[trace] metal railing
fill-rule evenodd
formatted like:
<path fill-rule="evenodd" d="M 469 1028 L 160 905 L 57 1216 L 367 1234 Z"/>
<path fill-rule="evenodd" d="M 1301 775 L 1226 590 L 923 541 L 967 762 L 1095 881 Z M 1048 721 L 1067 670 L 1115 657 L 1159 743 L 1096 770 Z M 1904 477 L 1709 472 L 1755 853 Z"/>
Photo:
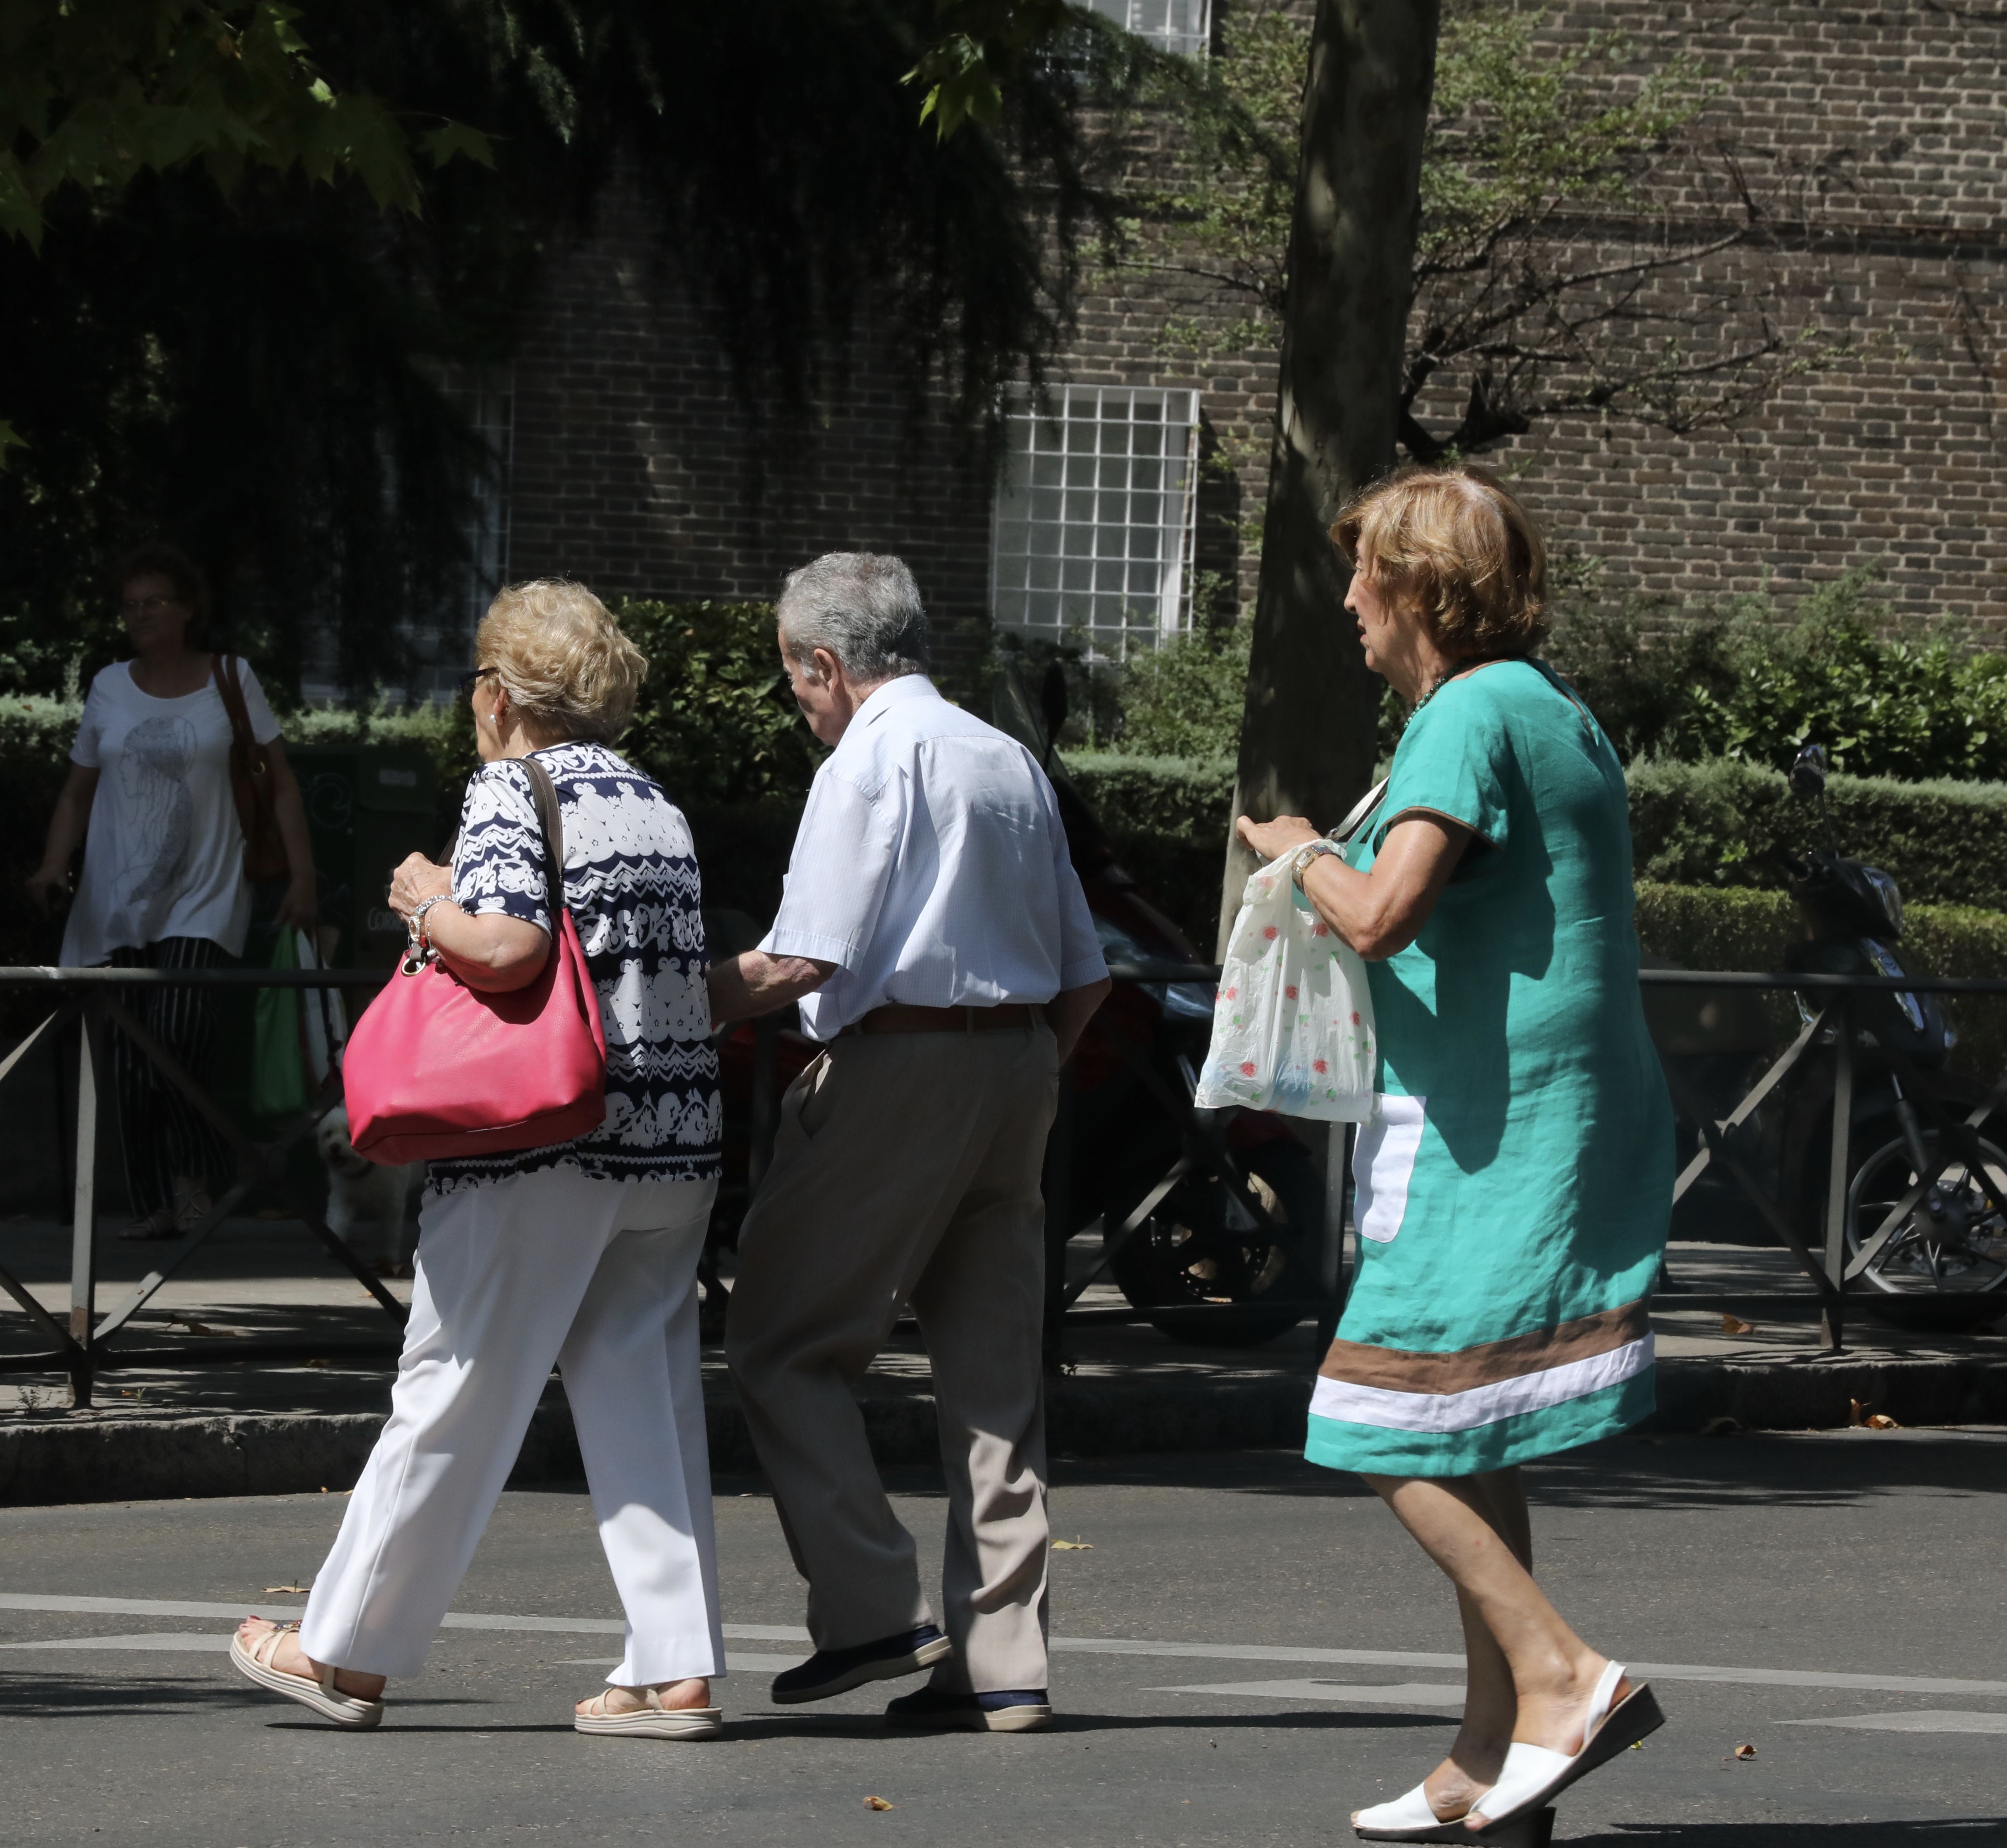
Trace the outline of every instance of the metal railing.
<path fill-rule="evenodd" d="M 110 1367 L 200 1366 L 214 1360 L 310 1359 L 341 1351 L 373 1354 L 396 1351 L 397 1343 L 348 1344 L 345 1351 L 316 1342 L 232 1340 L 224 1354 L 197 1342 L 152 1349 L 107 1346 L 249 1194 L 257 1190 L 283 1200 L 312 1236 L 365 1289 L 400 1331 L 408 1310 L 324 1221 L 316 1204 L 300 1197 L 285 1172 L 287 1155 L 341 1098 L 339 1072 L 332 1069 L 316 1098 L 267 1141 L 256 1141 L 191 1076 L 126 1005 L 121 992 L 156 988 L 314 989 L 380 987 L 388 970 L 65 968 L 0 967 L 0 992 L 51 991 L 58 1004 L 0 1064 L 0 1084 L 19 1071 L 37 1049 L 56 1044 L 72 1025 L 77 1028 L 69 1300 L 66 1327 L 48 1313 L 16 1277 L 0 1266 L 0 1287 L 54 1345 L 48 1352 L 0 1356 L 0 1372 L 65 1370 L 70 1378 L 73 1407 L 91 1405 L 98 1373 Z M 200 1218 L 118 1305 L 101 1317 L 97 1312 L 96 1178 L 101 1116 L 101 1081 L 112 1032 L 121 1033 L 228 1144 L 238 1161 L 238 1174 Z"/>
<path fill-rule="evenodd" d="M 2007 996 L 2007 979 L 1645 968 L 1638 977 L 1643 988 L 1779 991 L 1825 999 L 1784 1051 L 1767 1065 L 1725 1117 L 1719 1117 L 1674 1060 L 1661 1059 L 1677 1112 L 1694 1124 L 1702 1144 L 1675 1180 L 1674 1204 L 1683 1201 L 1711 1166 L 1723 1167 L 1804 1271 L 1820 1311 L 1821 1341 L 1832 1353 L 1843 1351 L 1847 1288 L 1875 1261 L 1952 1162 L 1963 1159 L 1998 1213 L 2007 1214 L 2007 1201 L 1993 1197 L 1991 1174 L 1977 1145 L 1979 1127 L 2007 1102 L 2007 1078 L 1961 1119 L 1943 1110 L 1908 1059 L 1884 1042 L 1877 1049 L 1904 1081 L 1936 1135 L 1936 1150 L 1850 1261 L 1847 1235 L 1857 1054 L 1854 996 L 1873 993 Z M 1821 1223 L 1822 1249 L 1816 1253 L 1734 1143 L 1734 1134 L 1808 1059 L 1825 1052 L 1834 1063 L 1829 1160 Z M 1657 1289 L 1670 1306 L 1686 1308 L 1800 1307 L 1807 1303 L 1806 1293 L 1681 1290 L 1663 1266 Z M 1218 982 L 1220 965 L 1154 961 L 1109 965 L 1114 979 L 1139 982 Z M 1312 1275 L 1328 1282 L 1328 1301 L 1303 1305 L 1328 1320 L 1342 1301 L 1342 1226 L 1328 1225 Z M 1145 1215 L 1186 1169 L 1180 1164 L 1138 1211 Z M 1134 1215 L 1115 1236 L 1131 1236 L 1141 1218 Z M 1354 1130 L 1347 1130 L 1345 1152 L 1348 1158 Z"/>
<path fill-rule="evenodd" d="M 0 1288 L 53 1345 L 45 1351 L 0 1356 L 0 1372 L 66 1371 L 76 1406 L 90 1405 L 97 1374 L 105 1369 L 394 1352 L 397 1344 L 234 1338 L 224 1350 L 196 1341 L 154 1349 L 108 1345 L 250 1194 L 277 1197 L 400 1331 L 408 1312 L 288 1178 L 287 1157 L 341 1097 L 339 1071 L 332 1069 L 316 1098 L 264 1141 L 254 1138 L 181 1065 L 121 999 L 123 993 L 154 987 L 312 989 L 379 988 L 388 970 L 51 968 L 0 967 L 0 992 L 50 992 L 57 1005 L 0 1063 L 0 1084 L 74 1026 L 77 1034 L 67 1327 L 2 1265 Z M 1843 1346 L 1847 1287 L 1871 1262 L 1950 1162 L 1961 1158 L 1991 1188 L 1974 1138 L 1981 1123 L 2007 1101 L 2005 1082 L 1961 1120 L 1931 1102 L 1927 1086 L 1915 1087 L 1938 1134 L 1938 1153 L 1850 1262 L 1846 1219 L 1856 1058 L 1855 996 L 1875 993 L 2007 996 L 2007 979 L 1647 969 L 1640 977 L 1645 987 L 1779 990 L 1828 998 L 1723 1118 L 1667 1063 L 1676 1107 L 1695 1125 L 1702 1144 L 1677 1176 L 1674 1201 L 1684 1197 L 1711 1166 L 1723 1168 L 1801 1265 L 1821 1310 L 1822 1339 L 1836 1352 Z M 95 1185 L 101 1121 L 101 1077 L 112 1032 L 121 1033 L 231 1147 L 238 1162 L 238 1177 L 115 1308 L 98 1315 Z M 1734 1135 L 1804 1063 L 1823 1051 L 1834 1060 L 1831 1144 L 1820 1251 L 1815 1252 L 1734 1145 Z M 1219 1130 L 1122 1034 L 1108 1030 L 1099 1037 L 1176 1127 L 1180 1153 L 1117 1226 L 1105 1230 L 1102 1257 L 1088 1276 L 1069 1282 L 1059 1265 L 1048 1278 L 1048 1341 L 1062 1318 L 1148 1320 L 1147 1308 L 1076 1307 L 1081 1296 L 1182 1180 L 1211 1164 L 1234 1169 Z M 1317 1236 L 1279 1221 L 1251 1199 L 1247 1208 L 1264 1229 L 1294 1252 L 1317 1293 L 1293 1306 L 1329 1328 L 1343 1300 L 1342 1227 L 1334 1214 Z M 777 1025 L 771 1017 L 757 1024 L 751 1112 L 751 1184 L 769 1160 L 778 1113 Z M 1046 1168 L 1048 1225 L 1055 1236 L 1071 1220 L 1066 1190 L 1069 1118 L 1065 1093 Z M 1217 982 L 1219 965 L 1142 961 L 1110 965 L 1114 980 L 1130 983 Z M 1671 1293 L 1681 1307 L 1806 1302 L 1806 1296 L 1736 1292 Z M 1906 1077 L 1915 1074 L 1900 1053 L 1884 1045 L 1878 1053 Z M 1204 1315 L 1208 1304 L 1179 1304 L 1180 1316 Z"/>

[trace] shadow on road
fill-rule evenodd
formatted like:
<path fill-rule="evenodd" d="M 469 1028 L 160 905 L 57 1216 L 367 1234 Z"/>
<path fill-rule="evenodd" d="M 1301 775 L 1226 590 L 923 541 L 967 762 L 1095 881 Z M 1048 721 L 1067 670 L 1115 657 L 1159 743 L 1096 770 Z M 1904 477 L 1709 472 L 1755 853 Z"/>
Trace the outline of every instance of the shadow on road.
<path fill-rule="evenodd" d="M 2007 1496 L 2007 1433 L 1907 1430 L 1892 1433 L 1770 1433 L 1724 1437 L 1663 1435 L 1618 1437 L 1526 1466 L 1527 1493 L 1536 1505 L 1701 1511 L 1748 1506 L 1818 1508 L 1854 1505 L 1870 1498 L 1930 1492 L 1949 1496 Z M 1137 1455 L 1111 1458 L 1055 1458 L 1051 1469 L 1054 1487 L 1193 1488 L 1296 1498 L 1370 1498 L 1360 1478 L 1310 1464 L 1293 1450 Z M 882 1472 L 891 1493 L 925 1498 L 944 1494 L 938 1469 L 913 1465 Z M 759 1477 L 719 1476 L 720 1496 L 767 1492 Z"/>
<path fill-rule="evenodd" d="M 1835 1823 L 1741 1822 L 1732 1823 L 1624 1826 L 1616 1830 L 1570 1839 L 1565 1848 L 2007 1848 L 2007 1820 L 1956 1818 L 1924 1822 L 1870 1822 Z"/>

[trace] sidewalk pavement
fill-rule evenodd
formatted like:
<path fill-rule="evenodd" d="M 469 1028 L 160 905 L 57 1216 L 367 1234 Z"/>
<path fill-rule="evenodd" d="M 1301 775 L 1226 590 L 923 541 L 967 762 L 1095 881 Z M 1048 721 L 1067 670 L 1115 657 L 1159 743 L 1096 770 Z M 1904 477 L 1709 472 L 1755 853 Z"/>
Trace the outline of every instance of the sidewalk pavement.
<path fill-rule="evenodd" d="M 296 1222 L 230 1220 L 112 1343 L 112 1348 L 182 1350 L 195 1364 L 108 1367 L 91 1409 L 71 1411 L 68 1377 L 59 1374 L 0 1374 L 0 1503 L 48 1503 L 347 1488 L 386 1413 L 397 1330 L 362 1286 L 336 1268 Z M 1825 1355 L 1808 1289 L 1803 1305 L 1745 1310 L 1681 1309 L 1669 1294 L 1653 1314 L 1660 1357 L 1658 1430 L 1793 1430 L 1846 1426 L 1860 1412 L 1891 1416 L 1901 1426 L 2007 1423 L 2007 1321 L 1977 1335 L 1924 1335 L 1878 1324 L 1854 1298 L 1844 1355 Z M 1146 1324 L 1090 1321 L 1068 1327 L 1063 1371 L 1049 1386 L 1049 1428 L 1054 1454 L 1082 1457 L 1293 1446 L 1300 1443 L 1317 1351 L 1309 1323 L 1264 1346 L 1234 1350 L 1174 1343 Z M 869 1374 L 860 1395 L 877 1453 L 887 1465 L 933 1462 L 936 1442 L 928 1361 L 909 1324 Z M 1675 1285 L 1691 1291 L 1772 1294 L 1804 1287 L 1787 1253 L 1737 1245 L 1680 1243 L 1668 1254 Z M 61 1321 L 67 1318 L 69 1254 L 67 1227 L 20 1215 L 0 1222 L 0 1259 Z M 583 1473 L 561 1388 L 555 1381 L 523 1448 L 515 1483 L 577 1481 Z M 718 1350 L 706 1350 L 705 1381 L 713 1464 L 721 1473 L 751 1471 L 755 1461 Z M 108 1220 L 101 1231 L 97 1314 L 113 1310 L 171 1246 L 122 1244 Z M 233 1345 L 323 1339 L 328 1352 L 302 1362 L 234 1357 Z M 46 1348 L 23 1314 L 0 1300 L 0 1354 Z M 1077 1275 L 1099 1257 L 1098 1240 L 1083 1235 L 1070 1254 Z M 1120 1295 L 1105 1284 L 1089 1289 L 1083 1306 L 1119 1306 Z"/>

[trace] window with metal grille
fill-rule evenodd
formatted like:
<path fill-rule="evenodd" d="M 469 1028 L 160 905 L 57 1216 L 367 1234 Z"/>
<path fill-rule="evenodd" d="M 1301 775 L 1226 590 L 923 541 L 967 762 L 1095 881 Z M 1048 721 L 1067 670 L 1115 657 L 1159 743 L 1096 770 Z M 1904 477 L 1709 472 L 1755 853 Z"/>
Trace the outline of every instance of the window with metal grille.
<path fill-rule="evenodd" d="M 1210 43 L 1210 0 L 1086 0 L 1089 8 L 1164 51 L 1189 56 L 1205 56 Z"/>
<path fill-rule="evenodd" d="M 1095 658 L 1119 659 L 1175 636 L 1188 625 L 1198 393 L 1183 390 L 1071 385 L 1055 388 L 1045 407 L 1021 399 L 1007 412 L 1007 456 L 996 498 L 993 522 L 992 616 L 1000 626 L 1021 633 L 1085 642 Z"/>

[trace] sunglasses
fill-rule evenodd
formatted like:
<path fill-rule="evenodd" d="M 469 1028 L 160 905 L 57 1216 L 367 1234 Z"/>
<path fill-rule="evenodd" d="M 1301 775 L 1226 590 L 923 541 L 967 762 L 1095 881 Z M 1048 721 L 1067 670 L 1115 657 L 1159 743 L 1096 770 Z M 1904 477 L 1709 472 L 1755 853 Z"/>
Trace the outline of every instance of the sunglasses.
<path fill-rule="evenodd" d="M 470 696 L 474 687 L 482 679 L 499 671 L 496 667 L 490 665 L 477 668 L 459 676 L 457 683 L 460 696 L 464 698 Z"/>

